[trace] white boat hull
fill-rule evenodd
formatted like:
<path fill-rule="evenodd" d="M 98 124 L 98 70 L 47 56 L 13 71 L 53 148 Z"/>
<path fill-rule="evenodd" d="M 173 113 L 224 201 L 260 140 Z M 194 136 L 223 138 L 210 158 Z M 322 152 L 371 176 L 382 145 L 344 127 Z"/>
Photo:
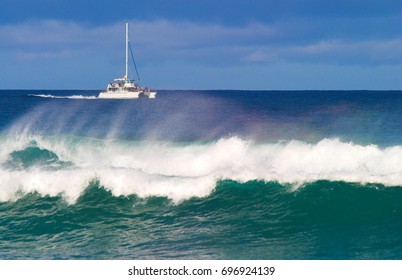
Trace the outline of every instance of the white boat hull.
<path fill-rule="evenodd" d="M 158 92 L 144 92 L 145 97 L 152 99 L 156 98 L 156 93 Z"/>
<path fill-rule="evenodd" d="M 112 92 L 104 91 L 99 94 L 98 98 L 105 99 L 131 99 L 144 98 L 155 99 L 156 97 L 157 92 L 138 91 L 134 92 L 128 91 L 116 91 Z"/>
<path fill-rule="evenodd" d="M 141 91 L 132 92 L 130 91 L 117 91 L 113 92 L 101 92 L 98 97 L 98 98 L 109 99 L 134 99 L 139 98 Z"/>

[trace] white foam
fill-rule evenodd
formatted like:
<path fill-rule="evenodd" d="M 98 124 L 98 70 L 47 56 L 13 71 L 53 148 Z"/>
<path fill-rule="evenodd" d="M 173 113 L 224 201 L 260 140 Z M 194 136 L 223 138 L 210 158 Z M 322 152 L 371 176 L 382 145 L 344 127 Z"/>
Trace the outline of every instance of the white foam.
<path fill-rule="evenodd" d="M 319 180 L 344 181 L 362 183 L 378 183 L 388 186 L 402 186 L 402 146 L 383 148 L 373 145 L 365 146 L 342 142 L 337 139 L 324 139 L 316 144 L 312 144 L 295 141 L 276 143 L 256 143 L 235 137 L 221 139 L 215 142 L 205 144 L 197 143 L 183 145 L 159 142 L 148 142 L 110 141 L 84 138 L 62 137 L 45 137 L 31 136 L 19 139 L 3 137 L 0 142 L 0 159 L 3 163 L 10 152 L 29 146 L 31 141 L 35 140 L 38 147 L 52 151 L 58 155 L 61 160 L 73 162 L 76 169 L 57 170 L 53 171 L 36 168 L 20 171 L 0 168 L 0 200 L 12 200 L 19 191 L 26 192 L 36 191 L 43 195 L 63 195 L 67 201 L 74 202 L 88 185 L 91 180 L 99 180 L 100 184 L 117 196 L 135 194 L 141 197 L 154 196 L 166 196 L 176 202 L 193 197 L 201 197 L 210 194 L 219 179 L 229 179 L 244 182 L 252 180 L 277 181 L 281 183 L 288 183 L 298 186 L 304 183 Z"/>
<path fill-rule="evenodd" d="M 95 96 L 90 96 L 78 95 L 62 96 L 47 94 L 29 94 L 28 96 L 44 98 L 59 99 L 97 99 L 97 97 Z"/>

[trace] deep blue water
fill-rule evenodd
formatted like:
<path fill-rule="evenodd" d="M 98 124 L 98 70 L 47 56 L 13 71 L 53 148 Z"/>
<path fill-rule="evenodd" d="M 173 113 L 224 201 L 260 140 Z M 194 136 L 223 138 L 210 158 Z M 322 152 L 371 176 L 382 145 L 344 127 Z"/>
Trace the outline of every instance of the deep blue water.
<path fill-rule="evenodd" d="M 97 100 L 98 91 L 2 90 L 0 94 L 0 259 L 402 259 L 402 118 L 402 91 L 159 91 L 156 100 Z"/>

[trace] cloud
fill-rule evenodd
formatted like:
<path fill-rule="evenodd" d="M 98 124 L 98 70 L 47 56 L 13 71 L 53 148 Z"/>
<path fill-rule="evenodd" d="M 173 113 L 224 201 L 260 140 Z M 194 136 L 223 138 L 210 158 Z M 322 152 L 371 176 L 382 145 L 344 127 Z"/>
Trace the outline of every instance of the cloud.
<path fill-rule="evenodd" d="M 389 64 L 402 63 L 402 39 L 378 39 L 376 40 L 360 40 L 356 41 L 338 40 L 329 40 L 321 41 L 302 46 L 297 46 L 290 50 L 289 53 L 293 53 L 293 56 L 298 56 L 304 59 L 302 60 L 319 61 L 329 63 L 356 64 L 370 65 L 377 64 Z"/>
<path fill-rule="evenodd" d="M 156 60 L 164 62 L 175 60 L 205 62 L 217 61 L 221 58 L 227 62 L 237 56 L 239 48 L 265 41 L 275 36 L 276 30 L 270 26 L 258 23 L 252 23 L 242 26 L 226 26 L 219 24 L 200 24 L 189 22 L 180 22 L 163 20 L 143 21 L 131 20 L 130 25 L 130 38 L 134 46 L 134 51 L 148 61 Z M 31 21 L 16 25 L 6 25 L 0 26 L 0 36 L 5 39 L 0 42 L 0 47 L 4 50 L 11 50 L 17 59 L 38 59 L 71 56 L 97 55 L 102 52 L 110 57 L 114 57 L 118 54 L 110 54 L 121 50 L 124 38 L 124 23 L 115 23 L 97 27 L 89 26 L 69 21 L 44 20 L 42 21 Z"/>
<path fill-rule="evenodd" d="M 15 55 L 18 59 L 23 60 L 36 60 L 51 59 L 64 58 L 80 56 L 83 53 L 79 51 L 69 50 L 57 50 L 55 51 L 19 51 L 15 53 Z"/>
<path fill-rule="evenodd" d="M 246 72 L 258 71 L 260 77 L 265 84 L 266 76 L 275 77 L 275 72 L 292 73 L 297 77 L 297 69 L 309 69 L 312 77 L 324 68 L 329 73 L 334 73 L 324 65 L 333 66 L 340 70 L 339 65 L 351 66 L 374 67 L 389 66 L 402 64 L 402 36 L 397 32 L 372 33 L 366 37 L 356 31 L 365 22 L 360 18 L 357 27 L 346 21 L 336 25 L 335 21 L 324 19 L 315 19 L 311 20 L 296 18 L 287 22 L 281 21 L 266 23 L 253 21 L 236 25 L 226 25 L 222 23 L 205 23 L 164 19 L 142 20 L 130 20 L 130 38 L 139 69 L 142 77 L 151 77 L 160 81 L 161 87 L 179 88 L 177 80 L 172 80 L 176 75 L 187 80 L 179 82 L 186 88 L 192 88 L 191 84 L 204 86 L 205 80 L 210 84 L 220 88 L 233 88 L 232 81 L 240 81 Z M 31 83 L 43 85 L 42 77 L 53 75 L 54 69 L 58 69 L 58 75 L 68 83 L 76 82 L 72 87 L 77 88 L 81 85 L 94 87 L 102 86 L 109 79 L 122 74 L 124 61 L 124 22 L 115 22 L 95 25 L 74 21 L 46 19 L 13 24 L 0 25 L 0 60 L 9 67 L 2 78 L 7 82 L 18 73 L 31 77 Z M 385 19 L 378 19 L 379 26 L 384 26 Z M 344 32 L 350 24 L 350 33 Z M 88 86 L 88 79 L 94 83 Z M 258 81 L 251 79 L 256 86 Z M 294 67 L 292 71 L 285 67 Z M 63 81 L 58 77 L 58 83 Z M 359 68 L 349 67 L 355 70 Z"/>
<path fill-rule="evenodd" d="M 199 47 L 217 45 L 246 44 L 258 40 L 274 37 L 277 32 L 273 27 L 259 23 L 251 23 L 241 26 L 227 26 L 220 24 L 204 24 L 189 22 L 179 22 L 163 20 L 140 22 L 133 21 L 132 24 L 134 31 L 139 35 L 137 39 L 139 43 L 157 45 L 165 47 L 173 47 L 177 48 L 190 47 Z"/>
<path fill-rule="evenodd" d="M 174 21 L 162 20 L 142 21 L 130 20 L 130 38 L 133 44 L 135 53 L 143 63 L 164 63 L 174 61 L 189 62 L 210 65 L 234 65 L 244 63 L 267 63 L 277 61 L 336 63 L 388 64 L 402 61 L 402 38 L 397 37 L 385 38 L 370 38 L 363 40 L 359 38 L 336 37 L 323 39 L 312 34 L 304 36 L 303 40 L 299 37 L 301 33 L 314 33 L 319 31 L 310 30 L 312 24 L 303 22 L 266 24 L 254 22 L 239 26 L 227 26 L 220 24 L 206 24 L 183 21 Z M 5 39 L 0 42 L 0 48 L 13 52 L 15 57 L 19 59 L 53 59 L 67 57 L 99 56 L 112 58 L 116 58 L 120 56 L 124 38 L 124 23 L 114 23 L 102 26 L 90 26 L 70 21 L 44 20 L 27 22 L 17 25 L 6 25 L 0 26 L 0 36 Z M 297 27 L 292 31 L 292 26 Z"/>
<path fill-rule="evenodd" d="M 248 51 L 251 53 L 245 55 L 244 60 L 248 62 L 265 62 L 274 61 L 275 59 L 275 55 L 273 55 L 271 51 L 265 51 L 262 49 L 255 49 L 257 50 L 252 50 Z"/>
<path fill-rule="evenodd" d="M 6 25 L 0 26 L 0 36 L 5 39 L 0 42 L 0 47 L 4 50 L 10 50 L 14 53 L 16 58 L 21 59 L 34 59 L 53 58 L 71 56 L 80 56 L 86 54 L 91 49 L 98 45 L 102 37 L 102 34 L 114 34 L 114 30 L 115 26 L 108 26 L 100 28 L 89 28 L 76 22 L 51 20 L 43 20 L 41 21 L 30 21 L 15 25 Z"/>
<path fill-rule="evenodd" d="M 32 46 L 36 45 L 59 44 L 68 44 L 79 43 L 88 38 L 89 33 L 84 27 L 77 23 L 68 21 L 44 20 L 40 21 L 31 21 L 15 25 L 4 25 L 0 27 L 0 35 L 8 40 L 2 40 L 0 45 L 7 46 L 18 46 L 25 45 Z"/>

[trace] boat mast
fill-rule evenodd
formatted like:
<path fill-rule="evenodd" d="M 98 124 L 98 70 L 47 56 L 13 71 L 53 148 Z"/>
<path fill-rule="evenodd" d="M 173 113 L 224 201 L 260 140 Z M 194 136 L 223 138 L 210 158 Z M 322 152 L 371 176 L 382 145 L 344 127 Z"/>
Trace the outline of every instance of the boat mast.
<path fill-rule="evenodd" d="M 128 81 L 128 22 L 126 22 L 126 71 L 125 76 Z"/>

